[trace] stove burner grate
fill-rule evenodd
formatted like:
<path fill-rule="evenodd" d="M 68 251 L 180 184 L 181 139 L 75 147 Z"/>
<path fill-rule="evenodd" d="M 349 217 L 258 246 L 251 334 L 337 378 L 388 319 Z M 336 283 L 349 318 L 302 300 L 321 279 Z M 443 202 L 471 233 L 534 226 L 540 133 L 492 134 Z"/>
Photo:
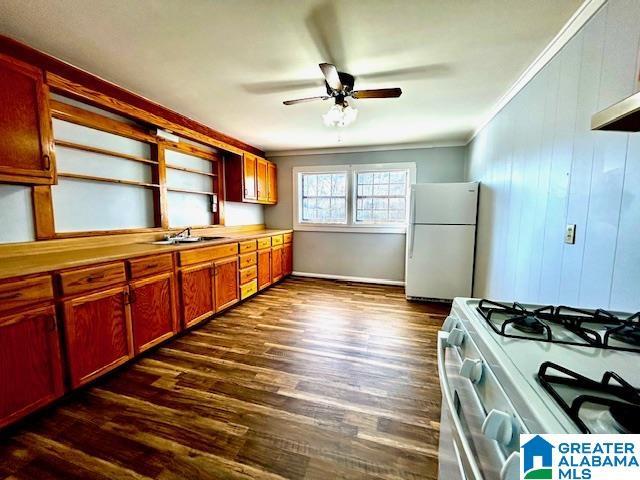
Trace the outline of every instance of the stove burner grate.
<path fill-rule="evenodd" d="M 628 383 L 617 374 L 609 371 L 604 374 L 601 381 L 596 381 L 551 362 L 545 362 L 539 367 L 538 378 L 540 383 L 575 423 L 583 433 L 592 433 L 581 417 L 581 412 L 584 405 L 593 404 L 603 406 L 607 408 L 614 422 L 626 432 L 636 434 L 640 433 L 640 391 Z M 572 400 L 571 405 L 559 394 L 554 385 L 569 386 L 581 391 L 585 390 L 596 393 L 578 395 Z M 553 369 L 563 375 L 553 375 L 548 372 Z M 617 383 L 610 383 L 613 379 Z"/>
<path fill-rule="evenodd" d="M 640 353 L 640 312 L 626 318 L 621 318 L 605 310 L 600 309 L 592 311 L 564 306 L 546 306 L 533 309 L 528 309 L 516 302 L 509 304 L 483 299 L 479 303 L 477 309 L 496 333 L 505 337 L 581 346 L 587 346 Z M 561 326 L 575 335 L 577 339 L 554 338 L 550 324 Z M 598 331 L 588 327 L 593 325 L 603 327 Z M 498 314 L 506 318 L 497 320 Z M 612 344 L 611 339 L 617 341 Z"/>

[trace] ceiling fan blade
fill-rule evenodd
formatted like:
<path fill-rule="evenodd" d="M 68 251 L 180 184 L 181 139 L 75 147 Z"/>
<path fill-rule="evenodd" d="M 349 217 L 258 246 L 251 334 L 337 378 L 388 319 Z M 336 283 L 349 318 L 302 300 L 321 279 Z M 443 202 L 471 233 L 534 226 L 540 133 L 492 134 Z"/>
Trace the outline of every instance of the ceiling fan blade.
<path fill-rule="evenodd" d="M 402 92 L 401 88 L 389 88 L 385 89 L 359 90 L 352 92 L 351 96 L 356 99 L 375 98 L 396 98 L 401 96 Z"/>
<path fill-rule="evenodd" d="M 332 98 L 328 96 L 318 96 L 314 97 L 309 97 L 300 99 L 290 100 L 289 100 L 282 102 L 286 105 L 291 105 L 295 104 L 308 102 L 318 100 L 326 100 L 330 98 Z"/>
<path fill-rule="evenodd" d="M 340 92 L 344 90 L 344 87 L 340 79 L 337 68 L 333 65 L 328 63 L 322 63 L 318 65 L 322 71 L 328 85 L 334 90 Z"/>

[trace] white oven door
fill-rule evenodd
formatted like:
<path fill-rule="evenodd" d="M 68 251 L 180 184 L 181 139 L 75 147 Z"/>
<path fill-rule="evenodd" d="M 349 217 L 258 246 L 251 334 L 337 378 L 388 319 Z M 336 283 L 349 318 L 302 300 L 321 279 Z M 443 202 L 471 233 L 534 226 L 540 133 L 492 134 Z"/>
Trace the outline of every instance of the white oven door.
<path fill-rule="evenodd" d="M 482 432 L 482 425 L 487 416 L 487 412 L 471 382 L 460 374 L 462 360 L 456 348 L 448 348 L 448 332 L 438 332 L 438 367 L 443 399 L 442 404 L 440 449 L 439 454 L 440 471 L 439 480 L 509 480 L 501 475 L 501 470 L 505 462 L 505 455 L 496 441 L 489 438 Z"/>

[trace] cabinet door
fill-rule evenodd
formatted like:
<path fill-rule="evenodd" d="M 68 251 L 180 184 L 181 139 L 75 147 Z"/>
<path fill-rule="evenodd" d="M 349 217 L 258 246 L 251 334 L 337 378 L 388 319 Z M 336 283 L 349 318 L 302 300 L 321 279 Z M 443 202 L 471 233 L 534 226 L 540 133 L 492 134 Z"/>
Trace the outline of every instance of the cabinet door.
<path fill-rule="evenodd" d="M 257 200 L 257 184 L 256 180 L 257 158 L 253 155 L 246 153 L 243 156 L 243 175 L 244 195 L 244 199 L 249 200 Z"/>
<path fill-rule="evenodd" d="M 133 356 L 133 350 L 129 303 L 129 294 L 128 287 L 119 287 L 64 301 L 66 350 L 72 386 L 77 387 L 111 370 L 124 363 Z"/>
<path fill-rule="evenodd" d="M 267 201 L 270 203 L 277 203 L 277 168 L 275 164 L 271 162 L 268 162 L 267 169 L 268 196 Z"/>
<path fill-rule="evenodd" d="M 53 161 L 51 148 L 52 136 L 47 94 L 42 71 L 30 65 L 25 64 L 5 55 L 0 55 L 0 139 L 0 181 L 6 181 L 30 184 L 53 184 Z"/>
<path fill-rule="evenodd" d="M 196 324 L 212 315 L 215 311 L 214 290 L 214 283 L 213 279 L 214 273 L 212 262 L 182 269 L 180 272 L 180 287 L 182 310 L 182 316 L 183 326 L 186 328 Z"/>
<path fill-rule="evenodd" d="M 45 405 L 62 395 L 63 387 L 60 348 L 54 307 L 45 307 L 10 316 L 0 317 L 0 428 Z"/>
<path fill-rule="evenodd" d="M 215 288 L 216 312 L 228 307 L 239 301 L 238 276 L 238 261 L 237 256 L 225 259 L 219 260 L 214 263 L 215 267 Z"/>
<path fill-rule="evenodd" d="M 272 282 L 276 282 L 282 278 L 283 270 L 282 258 L 283 246 L 279 245 L 280 246 L 273 247 L 271 253 L 271 270 Z"/>
<path fill-rule="evenodd" d="M 257 265 L 258 267 L 258 289 L 261 290 L 265 288 L 271 284 L 271 249 L 267 249 L 263 250 L 259 250 L 258 253 Z"/>
<path fill-rule="evenodd" d="M 293 257 L 293 251 L 292 244 L 291 243 L 287 244 L 284 244 L 282 250 L 282 265 L 283 275 L 289 275 L 292 273 Z"/>
<path fill-rule="evenodd" d="M 172 336 L 177 330 L 176 321 L 173 273 L 168 273 L 137 281 L 130 284 L 130 294 L 133 340 L 135 353 L 139 353 Z"/>
<path fill-rule="evenodd" d="M 268 202 L 268 163 L 265 159 L 261 158 L 257 158 L 257 165 L 256 169 L 257 173 L 257 198 L 259 202 Z"/>

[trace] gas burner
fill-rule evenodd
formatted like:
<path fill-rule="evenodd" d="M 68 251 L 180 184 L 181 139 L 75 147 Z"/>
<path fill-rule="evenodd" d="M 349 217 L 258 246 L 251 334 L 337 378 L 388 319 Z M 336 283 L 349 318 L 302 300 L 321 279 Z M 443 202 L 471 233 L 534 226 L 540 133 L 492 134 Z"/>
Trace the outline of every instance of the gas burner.
<path fill-rule="evenodd" d="M 514 328 L 518 330 L 526 333 L 535 334 L 542 334 L 545 330 L 544 325 L 536 316 L 527 314 L 527 315 L 514 319 L 510 325 Z"/>
<path fill-rule="evenodd" d="M 611 406 L 609 409 L 609 413 L 621 431 L 632 434 L 636 434 L 640 433 L 640 406 L 629 404 L 617 404 Z"/>
<path fill-rule="evenodd" d="M 631 385 L 614 372 L 606 372 L 603 376 L 601 381 L 596 381 L 551 362 L 544 362 L 540 367 L 538 373 L 538 380 L 545 389 L 558 403 L 565 412 L 576 424 L 583 433 L 609 433 L 614 430 L 635 434 L 640 433 L 640 391 Z M 602 421 L 603 415 L 599 415 L 601 421 L 596 424 L 598 428 L 605 428 L 606 432 L 593 431 L 588 425 L 593 416 L 588 413 L 593 410 L 605 412 L 607 419 Z M 551 375 L 548 370 L 555 370 L 562 375 Z"/>
<path fill-rule="evenodd" d="M 605 348 L 622 351 L 640 352 L 640 312 L 626 318 L 601 309 L 595 310 L 587 310 L 564 306 L 546 306 L 535 308 L 527 308 L 516 302 L 509 304 L 483 299 L 478 304 L 477 309 L 495 333 L 505 337 L 587 347 Z"/>

